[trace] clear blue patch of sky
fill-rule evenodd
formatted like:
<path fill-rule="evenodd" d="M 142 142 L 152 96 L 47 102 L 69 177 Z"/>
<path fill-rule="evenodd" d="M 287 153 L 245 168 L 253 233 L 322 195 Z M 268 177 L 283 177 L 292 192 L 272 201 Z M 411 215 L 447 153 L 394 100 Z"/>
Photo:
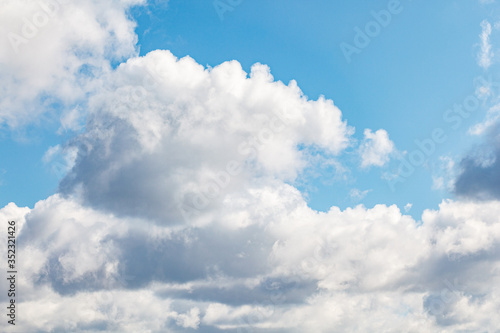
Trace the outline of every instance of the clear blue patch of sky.
<path fill-rule="evenodd" d="M 2 131 L 0 138 L 0 206 L 2 207 L 11 202 L 21 207 L 27 206 L 33 208 L 35 203 L 50 196 L 56 192 L 60 176 L 50 163 L 46 165 L 42 160 L 45 153 L 49 147 L 59 144 L 65 140 L 65 138 L 57 134 L 58 125 L 53 122 L 49 121 L 28 126 L 18 131 Z"/>

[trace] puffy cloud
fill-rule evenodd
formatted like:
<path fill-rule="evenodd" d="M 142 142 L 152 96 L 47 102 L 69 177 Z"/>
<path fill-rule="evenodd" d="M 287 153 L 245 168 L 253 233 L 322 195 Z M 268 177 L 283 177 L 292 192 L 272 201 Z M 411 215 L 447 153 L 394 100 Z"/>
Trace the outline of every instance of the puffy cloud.
<path fill-rule="evenodd" d="M 293 80 L 287 85 L 274 80 L 267 66 L 257 64 L 252 67 L 250 74 L 245 73 L 237 61 L 226 62 L 213 68 L 206 69 L 188 57 L 178 59 L 167 51 L 155 51 L 143 57 L 131 59 L 109 74 L 101 91 L 90 99 L 87 131 L 69 144 L 79 150 L 74 168 L 61 183 L 61 191 L 66 194 L 78 193 L 92 206 L 130 216 L 145 216 L 167 224 L 183 223 L 186 216 L 201 211 L 214 211 L 235 189 L 249 187 L 256 182 L 264 184 L 275 181 L 294 181 L 308 165 L 308 151 L 300 147 L 314 147 L 323 151 L 329 156 L 339 155 L 349 144 L 353 129 L 343 121 L 341 112 L 331 101 L 322 97 L 315 101 L 307 100 Z"/>
<path fill-rule="evenodd" d="M 494 287 L 499 281 L 499 262 L 500 228 L 497 222 L 500 202 L 443 202 L 438 210 L 424 212 L 420 223 L 402 214 L 396 206 L 378 205 L 370 209 L 360 206 L 343 210 L 333 207 L 326 213 L 316 212 L 307 206 L 297 190 L 285 184 L 275 187 L 255 188 L 247 193 L 245 204 L 238 199 L 223 206 L 219 215 L 203 226 L 158 226 L 145 219 L 123 218 L 82 206 L 76 198 L 66 198 L 56 195 L 38 203 L 31 211 L 11 204 L 0 210 L 0 215 L 7 219 L 16 218 L 22 226 L 19 238 L 19 252 L 23 254 L 19 269 L 23 274 L 19 283 L 24 328 L 29 330 L 118 331 L 151 330 L 218 332 L 227 329 L 252 329 L 258 332 L 290 331 L 305 332 L 310 331 L 325 332 L 335 330 L 364 332 L 374 328 L 390 331 L 421 331 L 494 330 L 499 323 L 492 314 L 498 311 L 498 293 Z M 235 224 L 223 221 L 224 215 Z"/>
<path fill-rule="evenodd" d="M 256 332 L 405 331 L 472 331 L 496 329 L 500 325 L 495 315 L 500 307 L 498 299 L 500 227 L 497 222 L 500 211 L 499 201 L 444 201 L 438 210 L 424 212 L 421 222 L 403 214 L 396 206 L 357 207 L 319 212 L 310 208 L 293 182 L 311 165 L 309 151 L 319 150 L 328 161 L 348 148 L 353 131 L 330 99 L 308 100 L 293 81 L 287 85 L 274 80 L 267 65 L 255 64 L 248 75 L 235 60 L 207 69 L 188 57 L 177 59 L 169 51 L 156 51 L 140 58 L 132 58 L 114 70 L 106 70 L 106 59 L 133 53 L 134 38 L 124 10 L 136 2 L 116 1 L 105 4 L 79 2 L 83 12 L 110 24 L 75 27 L 83 22 L 71 23 L 61 36 L 72 35 L 71 29 L 95 29 L 73 42 L 77 47 L 88 45 L 92 59 L 99 59 L 99 80 L 88 84 L 98 86 L 89 97 L 86 130 L 66 145 L 52 147 L 45 156 L 47 161 L 67 152 L 70 171 L 60 185 L 61 192 L 37 203 L 33 209 L 21 208 L 12 203 L 0 210 L 0 219 L 18 222 L 19 285 L 24 331 L 192 332 L 218 332 L 250 329 Z M 367 131 L 360 149 L 363 167 L 385 165 L 394 147 L 385 130 Z M 53 83 L 73 74 L 87 59 L 78 52 L 71 58 L 78 65 L 68 72 L 50 63 L 52 75 L 35 88 L 33 95 L 9 103 L 31 103 L 43 90 L 59 97 Z M 64 115 L 61 130 L 78 127 L 79 110 Z M 79 83 L 70 102 L 84 95 L 89 85 Z M 43 39 L 41 29 L 40 36 L 19 47 L 30 47 Z M 112 47 L 116 35 L 125 47 Z M 0 247 L 0 255 L 6 257 L 6 247 Z M 14 10 L 19 5 L 7 2 Z M 6 227 L 0 233 L 5 240 Z"/>
<path fill-rule="evenodd" d="M 359 153 L 361 157 L 361 167 L 364 168 L 372 166 L 378 166 L 380 167 L 386 164 L 390 159 L 390 155 L 394 152 L 395 148 L 394 144 L 389 138 L 387 131 L 380 129 L 373 133 L 370 129 L 365 129 L 364 134 L 364 138 L 359 148 Z"/>
<path fill-rule="evenodd" d="M 0 92 L 0 124 L 16 126 L 39 120 L 40 115 L 47 112 L 51 118 L 55 112 L 59 113 L 61 108 L 71 110 L 74 103 L 84 101 L 86 94 L 99 86 L 99 77 L 110 70 L 112 61 L 121 61 L 136 53 L 136 46 L 137 37 L 134 32 L 135 24 L 128 16 L 127 11 L 129 7 L 146 2 L 142 0 L 117 0 L 104 2 L 95 0 L 74 1 L 66 0 L 44 0 L 40 1 L 28 0 L 5 0 L 0 3 L 0 27 L 3 37 L 0 42 L 0 77 L 2 81 L 2 88 Z M 63 127 L 75 126 L 71 111 L 63 111 Z"/>

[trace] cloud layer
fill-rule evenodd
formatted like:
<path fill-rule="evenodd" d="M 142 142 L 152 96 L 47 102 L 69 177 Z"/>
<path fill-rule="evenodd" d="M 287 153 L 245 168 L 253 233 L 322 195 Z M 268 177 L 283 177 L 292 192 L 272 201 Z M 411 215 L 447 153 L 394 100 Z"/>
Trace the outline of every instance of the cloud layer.
<path fill-rule="evenodd" d="M 497 221 L 500 203 L 443 202 L 438 211 L 425 211 L 420 224 L 401 213 L 397 207 L 379 205 L 371 209 L 360 206 L 342 211 L 334 207 L 327 213 L 319 213 L 308 208 L 298 191 L 286 184 L 272 188 L 251 188 L 245 201 L 224 205 L 219 217 L 213 217 L 203 226 L 157 226 L 147 219 L 121 218 L 82 206 L 77 199 L 56 195 L 38 203 L 32 211 L 11 204 L 0 211 L 3 219 L 16 218 L 22 226 L 19 238 L 22 276 L 19 282 L 23 313 L 23 327 L 29 331 L 122 331 L 147 330 L 153 332 L 184 330 L 189 328 L 204 332 L 234 331 L 238 328 L 260 332 L 289 331 L 305 332 L 309 331 L 326 332 L 336 330 L 365 332 L 373 329 L 394 332 L 426 331 L 494 330 L 499 324 L 491 313 L 497 310 L 499 296 L 494 287 L 498 282 L 500 231 Z"/>
<path fill-rule="evenodd" d="M 297 179 L 316 164 L 318 151 L 325 165 L 335 165 L 335 158 L 353 145 L 354 129 L 343 119 L 341 111 L 328 99 L 309 100 L 294 82 L 275 81 L 267 65 L 255 64 L 247 74 L 236 60 L 207 69 L 188 56 L 179 60 L 168 51 L 156 51 L 136 58 L 136 37 L 127 10 L 143 1 L 112 1 L 104 3 L 90 0 L 77 2 L 4 1 L 0 17 L 6 38 L 0 52 L 0 76 L 5 83 L 0 104 L 0 123 L 15 127 L 52 112 L 61 114 L 61 130 L 78 128 L 82 111 L 87 119 L 81 134 L 47 152 L 46 161 L 67 152 L 69 169 L 56 194 L 38 202 L 33 209 L 17 207 L 13 202 L 0 210 L 0 220 L 16 220 L 18 229 L 20 326 L 26 332 L 333 332 L 420 332 L 495 331 L 498 327 L 500 264 L 500 236 L 496 149 L 466 160 L 455 188 L 464 197 L 457 201 L 443 201 L 438 210 L 426 210 L 418 222 L 394 206 L 378 205 L 368 208 L 361 205 L 343 210 L 332 206 L 327 213 L 312 210 L 296 186 Z M 396 148 L 385 130 L 366 130 L 360 146 L 361 167 L 384 166 Z M 484 23 L 483 48 L 487 55 L 488 26 Z M 350 196 L 360 198 L 370 191 L 354 190 Z M 128 59 L 113 70 L 112 63 Z M 0 247 L 0 256 L 6 257 L 6 247 Z M 0 237 L 7 237 L 2 227 Z"/>
<path fill-rule="evenodd" d="M 248 329 L 257 332 L 287 332 L 376 331 L 399 332 L 438 331 L 443 332 L 493 330 L 500 324 L 497 320 L 498 298 L 500 228 L 498 222 L 500 202 L 444 201 L 437 211 L 426 211 L 419 222 L 401 213 L 396 206 L 355 207 L 342 210 L 334 206 L 326 213 L 311 210 L 293 182 L 311 163 L 307 147 L 314 147 L 332 158 L 348 147 L 353 130 L 343 121 L 341 112 L 329 99 L 308 100 L 293 81 L 289 85 L 274 81 L 267 66 L 256 64 L 248 75 L 235 60 L 210 69 L 204 68 L 188 57 L 179 60 L 167 51 L 155 51 L 142 58 L 132 58 L 104 77 L 101 92 L 90 97 L 87 129 L 62 148 L 76 151 L 75 164 L 61 184 L 60 193 L 38 202 L 32 210 L 11 204 L 0 210 L 0 218 L 19 221 L 20 282 L 23 329 L 28 331 L 185 332 L 235 332 Z M 383 130 L 365 133 L 371 147 L 388 146 L 388 134 Z"/>
<path fill-rule="evenodd" d="M 353 129 L 342 120 L 342 114 L 332 101 L 321 98 L 316 101 L 307 100 L 293 80 L 288 85 L 274 81 L 267 66 L 255 64 L 248 76 L 237 61 L 224 63 L 212 69 L 205 69 L 190 58 L 176 59 L 169 51 L 155 51 L 142 58 L 135 58 L 120 66 L 107 77 L 106 84 L 89 102 L 90 110 L 87 131 L 69 145 L 79 150 L 75 167 L 61 183 L 61 192 L 67 194 L 78 193 L 92 206 L 129 216 L 146 216 L 164 224 L 176 224 L 184 221 L 182 214 L 194 211 L 215 211 L 232 192 L 259 182 L 263 184 L 277 180 L 293 182 L 310 163 L 306 147 L 316 147 L 331 156 L 341 153 L 349 144 Z"/>

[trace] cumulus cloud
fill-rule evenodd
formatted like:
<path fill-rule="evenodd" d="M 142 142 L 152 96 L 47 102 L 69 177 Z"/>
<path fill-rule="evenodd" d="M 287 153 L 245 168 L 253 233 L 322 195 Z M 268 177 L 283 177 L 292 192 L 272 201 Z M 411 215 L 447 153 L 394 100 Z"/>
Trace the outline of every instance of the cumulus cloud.
<path fill-rule="evenodd" d="M 78 102 L 83 102 L 87 94 L 98 87 L 100 76 L 111 69 L 111 61 L 120 61 L 136 54 L 136 46 L 137 37 L 134 32 L 135 24 L 128 16 L 127 10 L 132 6 L 144 3 L 144 0 L 131 0 L 103 1 L 89 0 L 79 1 L 61 0 L 27 1 L 5 0 L 0 5 L 0 30 L 4 37 L 0 41 L 0 77 L 2 81 L 2 88 L 0 92 L 0 123 L 13 127 L 40 120 L 41 115 L 56 117 L 61 113 L 61 108 L 71 110 L 73 105 Z M 72 116 L 63 113 L 65 127 L 75 126 Z"/>
<path fill-rule="evenodd" d="M 207 69 L 189 57 L 178 59 L 166 50 L 132 58 L 115 69 L 109 67 L 109 59 L 119 59 L 135 53 L 133 27 L 125 12 L 136 1 L 114 1 L 103 4 L 94 1 L 62 4 L 43 28 L 17 51 L 42 45 L 51 36 L 55 39 L 34 63 L 48 61 L 46 69 L 28 63 L 28 68 L 16 74 L 6 72 L 6 91 L 14 90 L 16 84 L 28 84 L 29 95 L 15 95 L 5 102 L 11 108 L 36 104 L 43 96 L 54 96 L 69 105 L 87 95 L 85 130 L 64 145 L 50 147 L 45 156 L 45 163 L 60 159 L 71 169 L 61 182 L 58 193 L 38 202 L 32 210 L 10 204 L 0 210 L 0 220 L 17 220 L 19 253 L 19 307 L 21 308 L 23 331 L 230 332 L 439 331 L 441 332 L 496 330 L 500 296 L 494 286 L 499 285 L 500 201 L 443 201 L 438 210 L 424 211 L 421 222 L 405 215 L 395 206 L 377 205 L 369 209 L 361 205 L 343 210 L 334 206 L 327 213 L 311 209 L 294 183 L 311 165 L 310 151 L 321 151 L 324 164 L 335 165 L 335 158 L 351 145 L 353 130 L 330 99 L 309 100 L 293 81 L 287 84 L 274 80 L 268 67 L 257 63 L 247 74 L 235 60 Z M 363 167 L 385 165 L 395 148 L 385 130 L 367 131 L 359 150 Z M 24 2 L 36 11 L 25 14 L 25 8 L 16 2 L 6 2 L 5 22 L 15 21 L 20 15 L 35 15 L 39 3 Z M 81 109 L 70 107 L 62 115 L 61 131 L 78 129 Z M 3 121 L 16 126 L 27 114 L 2 113 Z M 29 65 L 41 82 L 27 83 Z M 24 53 L 13 66 L 23 67 L 28 61 Z M 2 62 L 15 57 L 2 47 Z M 67 95 L 57 82 L 72 82 Z M 497 162 L 485 159 L 480 167 L 490 168 Z M 360 197 L 368 192 L 353 192 L 353 197 Z M 0 230 L 0 237 L 6 238 L 6 227 Z M 0 247 L 0 255 L 6 257 L 6 247 Z"/>
<path fill-rule="evenodd" d="M 63 194 L 80 193 L 86 202 L 95 207 L 132 216 L 147 216 L 161 223 L 172 224 L 183 222 L 186 214 L 203 211 L 214 211 L 234 189 L 251 186 L 254 182 L 267 183 L 274 180 L 293 182 L 309 165 L 306 147 L 320 149 L 330 156 L 339 155 L 349 144 L 353 130 L 342 118 L 341 112 L 331 101 L 322 97 L 315 101 L 307 100 L 293 80 L 287 85 L 273 79 L 268 67 L 260 64 L 254 65 L 248 75 L 237 61 L 226 62 L 213 68 L 204 68 L 189 57 L 178 59 L 167 51 L 155 51 L 143 57 L 130 59 L 110 74 L 100 92 L 90 98 L 87 131 L 70 143 L 78 152 L 75 167 L 62 182 L 60 188 Z"/>
<path fill-rule="evenodd" d="M 202 332 L 221 332 L 225 329 L 252 329 L 258 332 L 293 331 L 297 332 L 342 330 L 364 332 L 374 328 L 392 331 L 420 331 L 493 330 L 499 324 L 495 317 L 485 314 L 499 308 L 497 293 L 494 288 L 500 277 L 494 267 L 499 266 L 500 229 L 497 222 L 500 206 L 497 201 L 479 203 L 444 201 L 438 210 L 425 212 L 420 223 L 402 214 L 396 206 L 378 205 L 370 209 L 360 206 L 343 210 L 333 207 L 325 214 L 308 208 L 298 191 L 288 184 L 275 187 L 254 188 L 243 203 L 229 203 L 204 226 L 158 226 L 145 219 L 119 217 L 82 206 L 76 198 L 66 198 L 56 195 L 38 203 L 31 211 L 11 204 L 0 210 L 0 215 L 7 219 L 16 218 L 22 226 L 19 239 L 23 277 L 19 283 L 25 328 L 32 331 L 73 330 L 133 331 L 138 329 L 156 331 L 181 331 L 188 328 Z M 227 217 L 239 227 L 222 220 Z M 273 197 L 279 198 L 279 202 L 268 200 Z"/>
<path fill-rule="evenodd" d="M 370 129 L 365 129 L 364 134 L 364 138 L 359 148 L 359 153 L 361 157 L 361 167 L 366 168 L 372 166 L 376 166 L 380 167 L 385 165 L 390 159 L 390 155 L 394 152 L 395 148 L 394 144 L 389 138 L 387 131 L 380 129 L 373 133 Z"/>
<path fill-rule="evenodd" d="M 28 331 L 84 331 L 220 332 L 250 329 L 256 332 L 404 331 L 494 330 L 499 324 L 494 315 L 499 307 L 497 291 L 491 286 L 497 285 L 499 260 L 500 230 L 497 222 L 500 202 L 443 201 L 439 209 L 426 211 L 419 222 L 401 212 L 395 205 L 367 208 L 361 205 L 343 210 L 333 206 L 328 212 L 313 211 L 292 182 L 309 164 L 306 145 L 333 157 L 348 147 L 352 131 L 331 101 L 321 98 L 315 102 L 305 98 L 293 80 L 289 85 L 274 81 L 267 67 L 257 63 L 247 75 L 237 62 L 228 62 L 208 70 L 188 57 L 179 60 L 167 51 L 156 51 L 144 57 L 131 59 L 103 78 L 102 93 L 90 97 L 88 121 L 84 131 L 64 146 L 54 146 L 46 152 L 46 162 L 65 151 L 75 151 L 71 171 L 61 183 L 61 192 L 37 203 L 32 210 L 11 204 L 0 210 L 0 218 L 18 220 L 20 261 L 19 300 L 23 310 L 23 328 Z M 374 166 L 394 149 L 385 131 L 366 131 L 362 148 Z M 359 190 L 354 196 L 367 194 Z"/>
<path fill-rule="evenodd" d="M 480 35 L 481 44 L 480 45 L 480 52 L 478 55 L 478 63 L 482 68 L 487 69 L 489 68 L 492 62 L 493 55 L 492 47 L 490 41 L 490 37 L 492 30 L 491 24 L 486 20 L 482 20 L 481 25 L 482 31 Z"/>

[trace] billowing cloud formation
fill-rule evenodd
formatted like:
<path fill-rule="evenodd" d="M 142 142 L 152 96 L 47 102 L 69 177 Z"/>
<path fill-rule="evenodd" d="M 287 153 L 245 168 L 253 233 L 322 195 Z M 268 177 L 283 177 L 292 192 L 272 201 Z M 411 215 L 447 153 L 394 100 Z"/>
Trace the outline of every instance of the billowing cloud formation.
<path fill-rule="evenodd" d="M 390 155 L 394 152 L 395 148 L 394 144 L 389 138 L 387 131 L 380 129 L 373 133 L 370 129 L 365 129 L 364 134 L 364 138 L 360 146 L 359 151 L 361 158 L 361 167 L 365 168 L 371 166 L 382 166 L 386 164 L 390 159 Z"/>
<path fill-rule="evenodd" d="M 348 145 L 353 129 L 346 124 L 339 109 L 332 102 L 321 97 L 316 101 L 307 100 L 293 80 L 289 85 L 274 81 L 267 66 L 255 64 L 248 76 L 237 61 L 224 63 L 212 69 L 205 69 L 190 58 L 177 59 L 169 51 L 154 51 L 146 56 L 129 60 L 108 76 L 100 92 L 89 100 L 90 110 L 87 131 L 70 145 L 79 149 L 75 167 L 61 184 L 61 191 L 66 194 L 78 193 L 92 206 L 130 216 L 148 217 L 165 224 L 176 224 L 184 221 L 186 216 L 201 211 L 214 211 L 236 189 L 245 188 L 257 183 L 267 184 L 270 180 L 293 181 L 308 165 L 308 155 L 304 147 L 316 147 L 331 156 L 341 153 Z"/>
<path fill-rule="evenodd" d="M 73 168 L 61 184 L 61 192 L 37 203 L 32 210 L 11 204 L 0 210 L 0 219 L 18 221 L 19 272 L 23 272 L 18 283 L 22 325 L 26 331 L 191 332 L 279 332 L 384 331 L 393 332 L 430 331 L 450 332 L 496 330 L 500 296 L 494 287 L 499 283 L 500 202 L 444 201 L 438 211 L 425 211 L 420 222 L 402 214 L 396 206 L 378 205 L 370 209 L 360 206 L 343 210 L 333 206 L 326 214 L 311 209 L 292 182 L 311 162 L 305 147 L 314 147 L 329 156 L 340 154 L 349 144 L 353 130 L 342 120 L 341 112 L 328 99 L 308 100 L 293 81 L 288 85 L 274 81 L 267 66 L 256 64 L 248 76 L 235 60 L 207 70 L 188 57 L 179 60 L 167 51 L 156 51 L 144 57 L 131 59 L 103 77 L 100 92 L 90 98 L 86 130 L 65 147 L 77 152 Z M 387 132 L 364 132 L 378 146 L 387 146 Z M 5 248 L 0 248 L 0 255 L 6 257 Z"/>
<path fill-rule="evenodd" d="M 131 6 L 144 3 L 144 0 L 120 0 L 108 1 L 86 0 L 79 1 L 61 0 L 22 0 L 4 0 L 0 5 L 0 30 L 4 38 L 0 39 L 0 78 L 2 82 L 0 93 L 0 124 L 16 126 L 32 121 L 36 121 L 41 114 L 59 109 L 61 105 L 69 108 L 76 102 L 81 102 L 88 92 L 94 90 L 99 84 L 99 77 L 110 69 L 110 61 L 119 61 L 137 53 L 135 48 L 137 37 L 134 32 L 135 23 L 128 18 L 127 11 Z"/>
<path fill-rule="evenodd" d="M 438 211 L 425 211 L 420 224 L 401 213 L 397 207 L 380 205 L 370 209 L 360 206 L 342 211 L 334 207 L 327 213 L 319 213 L 307 207 L 299 192 L 290 185 L 249 189 L 246 199 L 238 198 L 224 205 L 219 216 L 210 217 L 204 226 L 157 226 L 144 219 L 121 218 L 84 207 L 74 198 L 65 199 L 57 195 L 40 202 L 30 211 L 11 204 L 0 211 L 3 219 L 16 218 L 22 226 L 18 242 L 23 256 L 19 268 L 23 273 L 20 285 L 24 327 L 28 331 L 90 331 L 129 332 L 140 329 L 154 332 L 195 330 L 205 332 L 235 331 L 239 328 L 259 332 L 311 332 L 387 330 L 391 332 L 420 331 L 494 330 L 499 324 L 494 314 L 499 308 L 499 295 L 494 287 L 498 282 L 500 232 L 497 217 L 500 212 L 500 202 L 443 202 Z"/>
<path fill-rule="evenodd" d="M 31 118 L 58 103 L 85 108 L 88 113 L 85 131 L 64 146 L 55 146 L 46 153 L 46 161 L 63 152 L 70 152 L 70 171 L 61 183 L 59 193 L 37 203 L 33 209 L 21 208 L 12 203 L 0 210 L 0 219 L 17 221 L 19 326 L 26 332 L 244 332 L 329 332 L 334 331 L 443 332 L 496 330 L 499 325 L 497 318 L 500 296 L 495 286 L 499 283 L 500 201 L 444 201 L 437 211 L 425 211 L 420 222 L 402 214 L 396 206 L 355 207 L 318 212 L 310 208 L 293 182 L 315 161 L 310 152 L 319 150 L 326 161 L 343 152 L 351 143 L 352 128 L 346 124 L 339 109 L 325 97 L 313 102 L 303 95 L 294 80 L 287 85 L 274 80 L 267 65 L 255 64 L 248 75 L 235 60 L 207 69 L 188 57 L 177 59 L 169 51 L 156 51 L 140 58 L 132 58 L 112 71 L 110 61 L 135 55 L 134 23 L 127 18 L 127 8 L 142 1 L 112 1 L 104 3 L 89 0 L 77 2 L 3 1 L 1 19 L 7 37 L 0 52 L 0 74 L 4 82 L 0 121 L 15 126 Z M 386 131 L 366 132 L 360 149 L 363 167 L 384 165 L 395 148 Z M 62 117 L 62 129 L 78 127 L 79 109 L 71 107 Z M 497 162 L 483 158 L 482 169 Z M 0 247 L 0 255 L 6 258 L 6 247 Z M 6 238 L 6 228 L 0 229 L 0 237 Z M 89 100 L 82 105 L 78 103 L 84 96 Z"/>

